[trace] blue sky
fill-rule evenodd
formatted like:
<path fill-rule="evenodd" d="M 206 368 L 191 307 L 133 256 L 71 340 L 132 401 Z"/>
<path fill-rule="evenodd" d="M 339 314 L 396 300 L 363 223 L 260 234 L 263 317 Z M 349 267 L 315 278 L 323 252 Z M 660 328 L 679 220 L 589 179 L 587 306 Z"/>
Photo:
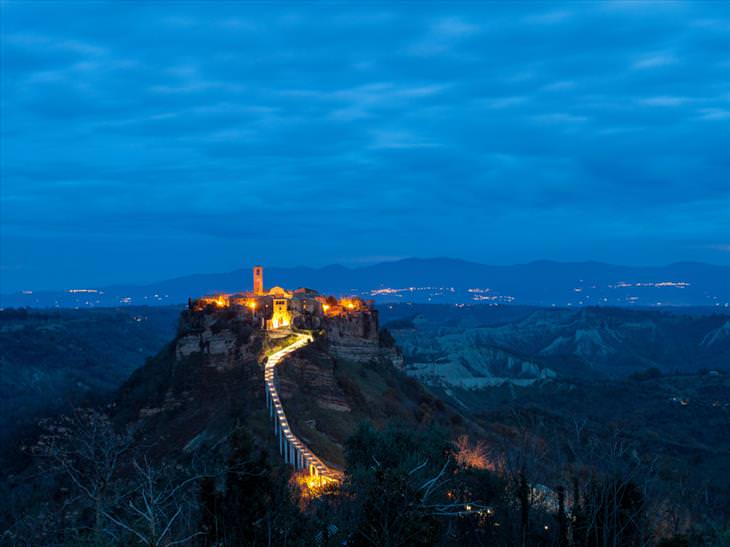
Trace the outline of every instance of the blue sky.
<path fill-rule="evenodd" d="M 730 3 L 444 3 L 296 4 L 160 2 L 138 3 L 2 2 L 2 128 L 1 291 L 149 281 L 195 272 L 224 271 L 259 261 L 274 265 L 360 264 L 408 256 L 451 256 L 497 264 L 543 259 L 604 261 L 631 264 L 660 264 L 687 259 L 730 265 L 730 15 Z"/>

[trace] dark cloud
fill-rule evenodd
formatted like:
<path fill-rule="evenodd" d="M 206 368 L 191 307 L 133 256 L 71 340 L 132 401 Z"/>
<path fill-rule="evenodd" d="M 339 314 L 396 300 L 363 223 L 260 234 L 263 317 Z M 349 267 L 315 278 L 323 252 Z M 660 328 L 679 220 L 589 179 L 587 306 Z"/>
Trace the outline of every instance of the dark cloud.
<path fill-rule="evenodd" d="M 2 63 L 2 289 L 152 279 L 195 271 L 233 268 L 247 255 L 276 264 L 358 262 L 373 256 L 450 255 L 490 262 L 511 262 L 542 258 L 648 263 L 690 259 L 729 263 L 730 189 L 727 144 L 730 140 L 730 11 L 725 3 L 620 3 L 505 5 L 404 4 L 369 6 L 224 4 L 212 11 L 199 4 L 87 3 L 4 4 Z"/>

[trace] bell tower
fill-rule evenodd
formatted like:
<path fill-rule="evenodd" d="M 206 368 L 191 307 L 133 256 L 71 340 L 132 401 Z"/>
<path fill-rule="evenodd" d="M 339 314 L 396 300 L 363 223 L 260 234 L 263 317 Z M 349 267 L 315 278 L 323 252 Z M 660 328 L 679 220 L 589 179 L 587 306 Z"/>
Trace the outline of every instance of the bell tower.
<path fill-rule="evenodd" d="M 255 296 L 260 296 L 264 294 L 263 274 L 263 266 L 254 266 L 253 271 L 253 291 Z"/>

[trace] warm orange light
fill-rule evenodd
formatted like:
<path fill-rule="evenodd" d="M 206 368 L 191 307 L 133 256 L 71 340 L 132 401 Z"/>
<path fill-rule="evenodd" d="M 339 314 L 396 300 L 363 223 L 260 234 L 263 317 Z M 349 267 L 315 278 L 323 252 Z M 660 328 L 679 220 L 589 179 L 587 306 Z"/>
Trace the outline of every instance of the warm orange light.
<path fill-rule="evenodd" d="M 483 441 L 479 440 L 473 443 L 467 435 L 460 435 L 455 442 L 456 447 L 455 460 L 458 465 L 465 468 L 486 469 L 494 470 L 494 464 L 489 461 L 487 453 L 487 446 Z"/>
<path fill-rule="evenodd" d="M 324 312 L 326 312 L 330 309 L 330 305 L 324 304 L 322 306 Z"/>
<path fill-rule="evenodd" d="M 248 303 L 248 305 L 253 311 L 256 307 L 256 302 L 254 301 L 252 301 Z"/>
<path fill-rule="evenodd" d="M 361 301 L 356 298 L 344 298 L 339 301 L 340 305 L 348 310 L 359 310 L 361 307 Z"/>
<path fill-rule="evenodd" d="M 199 298 L 195 303 L 195 309 L 199 311 L 204 310 L 208 306 L 214 306 L 217 308 L 226 309 L 230 307 L 231 303 L 231 295 L 223 293 L 218 295 L 206 296 Z"/>
<path fill-rule="evenodd" d="M 318 497 L 327 492 L 331 492 L 341 482 L 336 479 L 331 477 L 310 474 L 306 471 L 298 471 L 292 475 L 292 479 L 299 488 L 301 493 L 304 498 L 310 499 Z"/>

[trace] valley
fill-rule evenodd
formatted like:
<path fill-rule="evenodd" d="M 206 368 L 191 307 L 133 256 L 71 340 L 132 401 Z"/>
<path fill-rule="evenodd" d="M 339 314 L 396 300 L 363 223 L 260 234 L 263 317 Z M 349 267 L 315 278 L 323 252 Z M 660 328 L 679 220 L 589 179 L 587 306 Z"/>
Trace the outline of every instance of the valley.
<path fill-rule="evenodd" d="M 655 368 L 661 373 L 695 373 L 702 370 L 718 370 L 730 372 L 730 315 L 712 311 L 689 313 L 683 310 L 665 311 L 594 307 L 578 309 L 541 309 L 529 307 L 491 306 L 433 306 L 404 304 L 382 306 L 383 324 L 393 335 L 403 352 L 408 373 L 430 384 L 474 388 L 499 385 L 506 381 L 520 385 L 551 378 L 620 379 Z"/>
<path fill-rule="evenodd" d="M 67 410 L 85 400 L 102 400 L 114 392 L 145 360 L 159 351 L 174 336 L 180 308 L 176 307 L 136 307 L 120 309 L 76 310 L 40 310 L 12 309 L 0 310 L 0 446 L 4 446 L 17 433 L 33 428 L 36 420 L 42 417 Z"/>
<path fill-rule="evenodd" d="M 422 472 L 438 474 L 438 466 L 421 468 L 422 458 L 456 468 L 438 496 L 459 496 L 461 513 L 476 521 L 459 532 L 466 538 L 479 533 L 496 545 L 511 545 L 519 530 L 527 530 L 536 543 L 561 522 L 554 505 L 559 489 L 579 488 L 564 501 L 571 512 L 580 509 L 571 499 L 593 499 L 595 488 L 611 490 L 610 478 L 630 476 L 646 502 L 633 510 L 659 538 L 694 529 L 708 532 L 730 509 L 725 468 L 730 455 L 730 381 L 727 368 L 728 316 L 695 310 L 682 313 L 608 308 L 552 309 L 519 306 L 392 304 L 371 309 L 363 304 L 341 305 L 335 315 L 326 314 L 333 302 L 310 291 L 285 314 L 261 296 L 254 310 L 244 296 L 195 301 L 185 309 L 144 308 L 128 310 L 3 311 L 3 346 L 15 360 L 3 362 L 6 377 L 12 363 L 33 363 L 30 343 L 17 344 L 34 336 L 56 344 L 46 355 L 66 356 L 58 365 L 65 375 L 48 375 L 37 389 L 53 389 L 65 396 L 38 406 L 23 406 L 15 391 L 14 423 L 40 424 L 23 430 L 7 429 L 7 439 L 24 438 L 32 453 L 16 451 L 8 442 L 3 455 L 6 470 L 0 488 L 6 495 L 4 523 L 20 538 L 32 521 L 12 521 L 11 513 L 20 510 L 39 519 L 43 511 L 26 488 L 68 488 L 61 473 L 52 486 L 36 484 L 37 452 L 45 453 L 49 426 L 60 422 L 112 429 L 130 459 L 113 475 L 120 486 L 135 488 L 140 457 L 160 463 L 150 473 L 170 472 L 169 480 L 192 485 L 209 484 L 212 503 L 228 508 L 215 519 L 235 536 L 258 545 L 282 537 L 257 527 L 240 528 L 225 511 L 239 515 L 251 498 L 238 496 L 239 469 L 266 479 L 246 487 L 277 503 L 251 507 L 251 519 L 277 518 L 285 530 L 321 518 L 334 525 L 333 542 L 352 530 L 335 492 L 341 489 L 349 496 L 402 496 L 398 489 L 391 492 L 375 489 L 381 482 L 375 462 L 387 461 L 402 474 L 388 478 L 408 489 L 409 476 L 429 480 Z M 530 525 L 519 525 L 519 481 L 528 482 L 536 497 L 529 503 Z M 195 485 L 181 490 L 178 509 L 197 515 Z M 116 519 L 124 518 L 124 506 L 113 496 L 104 501 Z M 83 387 L 66 379 L 83 370 L 95 371 Z M 84 369 L 81 355 L 117 365 Z M 281 326 L 264 330 L 274 316 L 309 329 Z M 293 494 L 301 514 L 280 500 Z M 183 537 L 191 528 L 174 528 L 173 537 Z M 60 411 L 71 418 L 53 418 Z"/>

